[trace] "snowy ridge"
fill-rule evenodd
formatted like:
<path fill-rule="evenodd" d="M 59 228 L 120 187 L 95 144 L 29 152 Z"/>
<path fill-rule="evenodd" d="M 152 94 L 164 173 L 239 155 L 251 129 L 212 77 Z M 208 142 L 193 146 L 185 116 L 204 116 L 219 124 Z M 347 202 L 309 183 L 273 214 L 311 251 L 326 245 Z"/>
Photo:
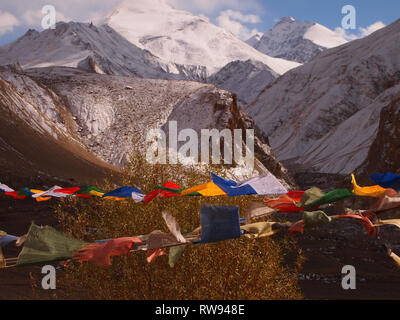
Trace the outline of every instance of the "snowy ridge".
<path fill-rule="evenodd" d="M 284 17 L 273 27 L 269 30 L 257 41 L 254 37 L 248 40 L 252 46 L 261 52 L 274 57 L 278 57 L 303 63 L 309 61 L 319 53 L 328 48 L 332 48 L 348 42 L 331 30 L 317 23 L 305 21 L 298 21 L 291 17 Z"/>
<path fill-rule="evenodd" d="M 208 76 L 232 61 L 254 59 L 262 62 L 278 74 L 282 74 L 299 65 L 295 62 L 270 57 L 256 50 L 227 31 L 211 23 L 205 19 L 185 11 L 175 9 L 164 0 L 137 0 L 122 2 L 103 22 L 111 27 L 136 46 L 147 50 L 165 61 L 182 65 L 197 65 L 206 67 Z"/>
<path fill-rule="evenodd" d="M 235 61 L 228 64 L 216 73 L 209 77 L 208 82 L 213 84 L 219 87 L 230 91 L 237 94 L 239 102 L 243 105 L 251 103 L 265 87 L 279 77 L 279 75 L 261 62 L 253 60 L 249 60 L 245 61 Z"/>
<path fill-rule="evenodd" d="M 332 173 L 347 173 L 355 168 L 365 159 L 366 151 L 373 140 L 379 118 L 379 110 L 396 92 L 396 86 L 400 80 L 400 19 L 389 26 L 380 30 L 365 38 L 323 52 L 310 62 L 284 75 L 263 91 L 248 109 L 257 124 L 270 138 L 271 145 L 280 160 L 290 161 L 298 165 L 308 165 L 321 172 Z M 358 133 L 362 124 L 362 133 Z"/>
<path fill-rule="evenodd" d="M 71 22 L 67 23 L 59 22 L 54 30 L 49 29 L 39 33 L 34 30 L 30 30 L 23 36 L 12 43 L 0 48 L 0 64 L 5 65 L 18 61 L 23 68 L 58 66 L 77 67 L 91 72 L 148 78 L 175 79 L 188 79 L 201 80 L 205 79 L 205 69 L 199 66 L 182 66 L 172 63 L 167 63 L 156 57 L 149 52 L 136 46 L 129 42 L 107 25 L 97 27 L 91 24 Z"/>

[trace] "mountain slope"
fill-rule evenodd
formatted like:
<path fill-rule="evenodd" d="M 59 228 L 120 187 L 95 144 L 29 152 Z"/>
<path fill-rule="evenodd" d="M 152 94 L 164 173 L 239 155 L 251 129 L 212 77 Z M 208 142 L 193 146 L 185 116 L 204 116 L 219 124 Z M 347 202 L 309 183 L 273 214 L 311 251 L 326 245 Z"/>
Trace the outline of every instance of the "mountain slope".
<path fill-rule="evenodd" d="M 184 65 L 198 65 L 206 67 L 208 76 L 232 61 L 253 59 L 261 61 L 277 73 L 282 74 L 298 65 L 297 63 L 270 57 L 256 50 L 223 29 L 214 25 L 205 19 L 184 11 L 176 9 L 169 5 L 166 0 L 136 0 L 134 1 L 125 1 L 115 9 L 113 13 L 105 19 L 104 23 L 110 26 L 133 44 L 141 48 L 145 48 L 155 55 L 166 61 Z"/>
<path fill-rule="evenodd" d="M 336 167 L 334 154 L 340 146 L 338 134 L 342 133 L 342 137 L 355 136 L 360 129 L 358 120 L 353 121 L 353 125 L 347 125 L 343 122 L 354 116 L 361 110 L 368 107 L 372 113 L 387 101 L 389 101 L 396 90 L 385 92 L 400 82 L 400 20 L 380 30 L 365 38 L 323 52 L 310 62 L 284 75 L 271 85 L 267 86 L 248 110 L 258 125 L 270 138 L 271 144 L 279 159 L 293 162 L 298 165 L 304 165 L 313 161 L 311 155 L 316 157 L 315 169 L 329 173 L 346 173 L 356 168 L 364 158 L 351 156 L 359 146 L 359 139 L 348 141 L 341 165 Z M 362 144 L 364 152 L 373 139 L 373 132 Z M 361 119 L 370 116 L 366 110 L 364 115 L 360 114 Z M 373 115 L 372 122 L 380 120 Z M 324 158 L 323 164 L 317 154 Z M 331 134 L 337 128 L 337 134 Z M 343 123 L 342 129 L 337 127 Z"/>
<path fill-rule="evenodd" d="M 279 75 L 267 66 L 261 62 L 253 60 L 248 60 L 246 61 L 234 61 L 229 63 L 217 72 L 208 78 L 208 82 L 213 84 L 219 87 L 230 91 L 237 94 L 239 102 L 244 105 L 251 103 L 265 87 L 279 77 Z"/>
<path fill-rule="evenodd" d="M 252 46 L 261 52 L 271 56 L 304 63 L 309 61 L 319 53 L 329 48 L 332 48 L 346 43 L 347 41 L 329 29 L 317 23 L 305 21 L 298 21 L 291 17 L 284 17 L 273 27 L 264 34 L 258 41 L 254 38 L 248 40 Z"/>
<path fill-rule="evenodd" d="M 146 136 L 150 129 L 158 129 L 163 127 L 171 120 L 176 120 L 179 128 L 198 128 L 200 124 L 206 129 L 256 129 L 255 145 L 256 161 L 255 169 L 260 173 L 271 172 L 281 179 L 283 183 L 289 186 L 293 185 L 292 179 L 285 168 L 276 159 L 268 143 L 268 139 L 255 126 L 253 121 L 239 109 L 234 96 L 228 91 L 219 89 L 212 85 L 190 81 L 156 80 L 95 74 L 72 68 L 60 67 L 29 69 L 26 73 L 33 80 L 54 93 L 62 103 L 69 116 L 73 120 L 68 127 L 69 134 L 74 137 L 90 152 L 100 159 L 115 166 L 122 167 L 126 164 L 132 149 L 142 152 L 146 152 Z"/>
<path fill-rule="evenodd" d="M 360 165 L 356 172 L 363 180 L 359 181 L 366 181 L 370 184 L 369 175 L 372 173 L 384 173 L 388 171 L 399 174 L 400 172 L 400 107 L 400 85 L 397 85 L 397 94 L 393 96 L 391 100 L 380 112 L 380 119 L 375 138 L 368 152 L 365 162 Z"/>
<path fill-rule="evenodd" d="M 2 182 L 22 187 L 21 182 L 27 183 L 32 180 L 42 183 L 47 181 L 62 180 L 62 182 L 75 180 L 81 182 L 93 183 L 102 179 L 112 172 L 118 172 L 116 168 L 101 161 L 91 154 L 72 136 L 68 132 L 68 123 L 72 120 L 62 107 L 56 95 L 46 88 L 39 85 L 30 78 L 18 73 L 12 68 L 0 67 L 0 108 L 2 115 L 0 119 L 0 167 L 2 174 Z"/>
<path fill-rule="evenodd" d="M 10 64 L 18 61 L 24 69 L 26 68 L 56 66 L 78 67 L 92 72 L 146 78 L 181 79 L 201 78 L 204 72 L 200 66 L 182 66 L 164 62 L 147 51 L 139 48 L 129 42 L 107 25 L 97 27 L 91 24 L 70 22 L 69 23 L 59 22 L 54 30 L 50 29 L 39 32 L 31 30 L 14 42 L 0 48 L 0 65 Z"/>

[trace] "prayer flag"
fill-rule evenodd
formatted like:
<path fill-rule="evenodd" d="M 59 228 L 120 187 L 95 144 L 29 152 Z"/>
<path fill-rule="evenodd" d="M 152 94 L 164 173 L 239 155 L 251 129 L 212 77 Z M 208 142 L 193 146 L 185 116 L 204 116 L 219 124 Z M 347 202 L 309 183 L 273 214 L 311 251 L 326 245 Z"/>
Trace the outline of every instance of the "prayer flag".
<path fill-rule="evenodd" d="M 200 243 L 205 243 L 216 242 L 230 239 L 239 238 L 241 233 L 240 231 L 239 212 L 239 207 L 219 206 L 208 205 L 204 205 L 201 209 L 201 224 L 202 230 L 201 235 L 201 239 Z"/>

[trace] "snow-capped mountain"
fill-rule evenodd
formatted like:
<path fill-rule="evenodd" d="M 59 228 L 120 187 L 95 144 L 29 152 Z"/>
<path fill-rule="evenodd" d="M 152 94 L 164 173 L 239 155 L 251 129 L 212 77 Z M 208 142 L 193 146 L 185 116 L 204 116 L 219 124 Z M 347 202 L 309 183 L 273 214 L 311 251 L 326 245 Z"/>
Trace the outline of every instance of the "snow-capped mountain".
<path fill-rule="evenodd" d="M 255 34 L 247 40 L 245 42 L 250 45 L 250 46 L 255 47 L 258 42 L 259 42 L 263 35 L 263 33 L 259 32 L 258 32 Z"/>
<path fill-rule="evenodd" d="M 35 67 L 60 66 L 75 67 L 98 73 L 112 74 L 148 78 L 162 78 L 191 79 L 193 74 L 195 79 L 203 73 L 202 67 L 196 66 L 179 66 L 175 64 L 166 63 L 146 50 L 137 47 L 124 38 L 107 25 L 97 27 L 92 24 L 71 22 L 67 23 L 59 22 L 54 30 L 50 29 L 39 32 L 30 29 L 26 34 L 15 41 L 0 48 L 0 66 L 18 61 L 24 69 Z"/>
<path fill-rule="evenodd" d="M 133 1 L 125 1 L 116 8 L 103 22 L 111 27 L 136 46 L 147 50 L 165 61 L 182 65 L 195 65 L 207 67 L 207 74 L 211 75 L 230 62 L 237 60 L 243 60 L 254 59 L 262 62 L 279 75 L 299 65 L 298 63 L 268 56 L 253 48 L 222 28 L 218 27 L 202 17 L 197 16 L 185 11 L 175 9 L 165 0 L 137 0 Z"/>
<path fill-rule="evenodd" d="M 304 63 L 309 61 L 319 53 L 329 48 L 332 48 L 346 43 L 346 40 L 331 30 L 317 23 L 305 21 L 298 21 L 291 17 L 284 17 L 273 27 L 269 30 L 257 41 L 257 35 L 246 42 L 261 52 L 273 57 L 277 57 Z"/>
<path fill-rule="evenodd" d="M 368 153 L 369 148 L 375 137 L 379 120 L 379 111 L 389 103 L 398 92 L 400 77 L 400 19 L 391 25 L 374 33 L 367 37 L 323 52 L 308 63 L 287 73 L 274 82 L 272 86 L 267 86 L 247 110 L 255 120 L 257 125 L 270 137 L 271 146 L 279 158 L 307 170 L 314 169 L 321 172 L 332 173 L 349 173 L 363 163 Z"/>
<path fill-rule="evenodd" d="M 247 61 L 235 61 L 228 64 L 221 69 L 216 73 L 209 77 L 208 82 L 213 84 L 219 87 L 230 91 L 237 94 L 239 102 L 243 105 L 246 105 L 252 102 L 265 87 L 280 76 L 262 62 L 248 59 Z"/>

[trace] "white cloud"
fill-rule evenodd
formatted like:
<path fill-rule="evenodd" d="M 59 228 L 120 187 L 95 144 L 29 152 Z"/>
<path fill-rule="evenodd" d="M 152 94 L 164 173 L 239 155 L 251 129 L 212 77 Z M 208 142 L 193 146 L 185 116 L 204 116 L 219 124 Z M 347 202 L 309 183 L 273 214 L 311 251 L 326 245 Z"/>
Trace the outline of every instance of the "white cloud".
<path fill-rule="evenodd" d="M 0 16 L 0 35 L 12 31 L 15 26 L 19 25 L 27 28 L 31 27 L 39 30 L 43 16 L 41 12 L 43 5 L 52 5 L 56 8 L 57 21 L 72 21 L 87 22 L 92 21 L 96 24 L 103 22 L 103 18 L 110 14 L 117 5 L 124 1 L 136 1 L 134 0 L 34 0 L 15 0 L 11 1 L 5 0 L 0 0 L 0 7 L 3 12 L 7 12 L 10 16 Z M 259 20 L 258 16 L 251 14 L 243 14 L 250 11 L 259 14 L 263 14 L 264 10 L 259 0 L 164 0 L 178 9 L 186 10 L 202 17 L 205 19 L 214 21 L 221 12 L 230 11 L 230 18 L 221 18 L 222 23 L 237 35 L 242 38 L 254 34 L 256 30 L 251 30 L 242 24 L 255 23 Z"/>
<path fill-rule="evenodd" d="M 41 10 L 27 10 L 22 16 L 22 21 L 25 25 L 33 27 L 37 27 L 41 26 L 41 23 L 44 16 Z M 68 18 L 60 11 L 56 11 L 56 22 L 63 21 L 67 22 L 73 20 L 69 18 Z"/>
<path fill-rule="evenodd" d="M 250 23 L 252 24 L 260 22 L 260 17 L 256 15 L 250 14 L 244 14 L 238 11 L 234 11 L 229 9 L 221 12 L 217 18 L 217 22 L 219 26 L 232 33 L 239 38 L 243 40 L 247 40 L 248 39 L 255 34 L 259 32 L 256 28 L 250 29 L 241 23 Z"/>
<path fill-rule="evenodd" d="M 41 25 L 41 21 L 44 16 L 41 11 L 44 5 L 53 5 L 56 10 L 57 21 L 77 21 L 81 22 L 94 20 L 106 15 L 117 5 L 123 0 L 40 0 L 33 1 L 29 0 L 20 0 L 8 1 L 0 0 L 0 2 L 6 2 L 1 4 L 2 9 L 12 13 L 14 16 L 21 17 L 20 24 L 26 25 L 28 27 L 37 27 Z"/>
<path fill-rule="evenodd" d="M 15 28 L 14 27 L 18 26 L 20 23 L 16 17 L 12 14 L 8 12 L 6 12 L 0 11 L 0 35 L 2 35 L 11 31 Z"/>
<path fill-rule="evenodd" d="M 362 27 L 359 28 L 362 36 L 363 37 L 367 36 L 378 30 L 383 28 L 386 26 L 383 22 L 379 21 L 371 25 L 366 28 L 362 28 Z"/>
<path fill-rule="evenodd" d="M 385 27 L 386 26 L 383 22 L 379 21 L 378 21 L 365 28 L 361 27 L 358 28 L 356 32 L 351 32 L 350 30 L 346 30 L 340 27 L 335 28 L 334 32 L 336 33 L 345 39 L 349 41 L 350 41 L 362 38 L 367 36 L 380 29 Z"/>
<path fill-rule="evenodd" d="M 262 10 L 262 6 L 260 4 L 258 0 L 245 0 L 247 1 L 239 0 L 168 0 L 173 6 L 179 9 L 186 10 L 192 12 L 202 12 L 206 14 L 211 14 L 220 12 L 221 10 L 228 9 L 244 11 L 245 10 Z"/>
<path fill-rule="evenodd" d="M 346 40 L 349 41 L 355 40 L 359 38 L 360 37 L 355 34 L 349 33 L 348 31 L 343 28 L 339 27 L 338 27 L 334 29 L 334 32 Z"/>

